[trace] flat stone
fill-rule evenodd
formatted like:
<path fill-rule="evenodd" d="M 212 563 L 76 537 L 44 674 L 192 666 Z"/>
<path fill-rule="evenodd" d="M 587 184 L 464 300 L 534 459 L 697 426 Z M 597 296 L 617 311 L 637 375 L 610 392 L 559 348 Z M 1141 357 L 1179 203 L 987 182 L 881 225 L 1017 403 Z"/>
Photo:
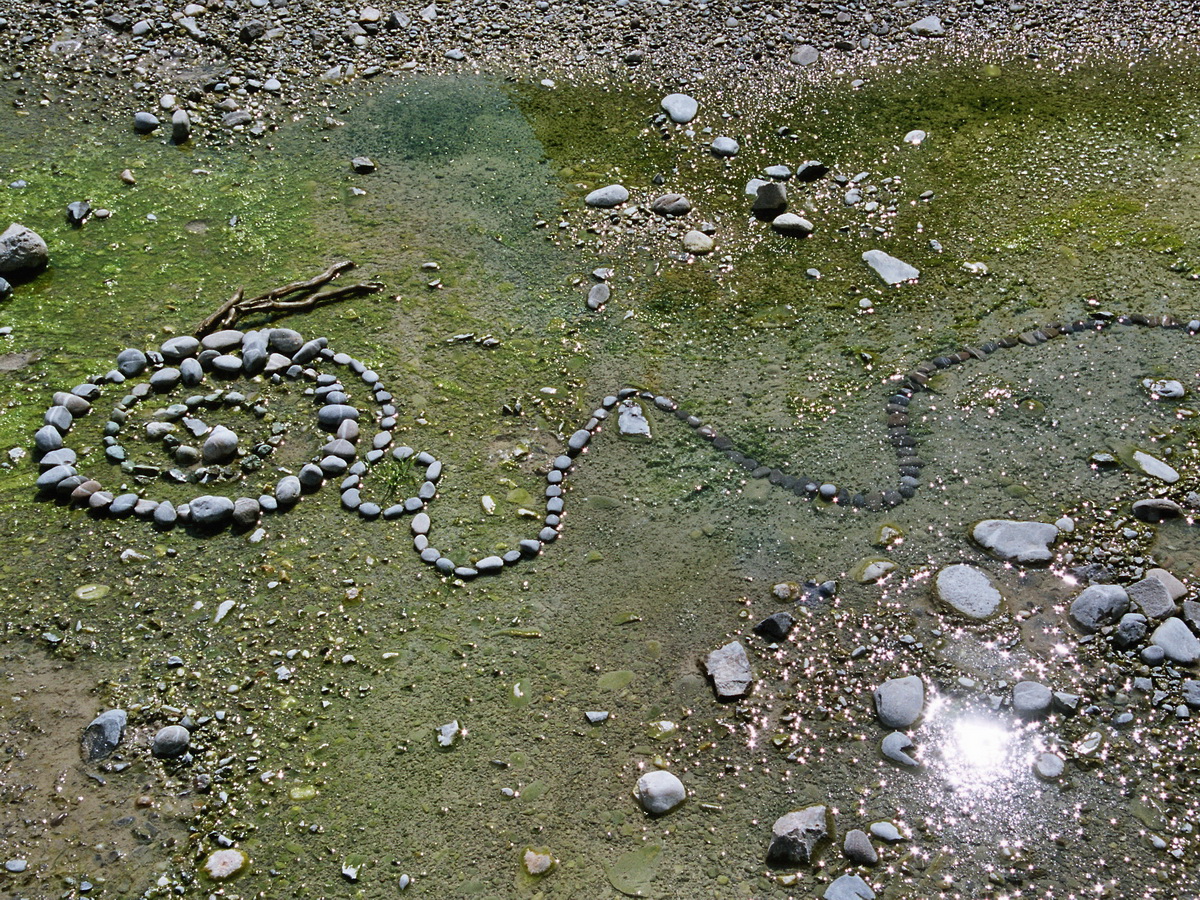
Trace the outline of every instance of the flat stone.
<path fill-rule="evenodd" d="M 929 15 L 913 23 L 908 27 L 908 31 L 914 35 L 930 37 L 937 36 L 941 36 L 945 34 L 945 28 L 940 18 L 935 15 Z"/>
<path fill-rule="evenodd" d="M 1168 484 L 1173 484 L 1179 480 L 1180 475 L 1173 467 L 1143 451 L 1138 450 L 1133 453 L 1131 459 L 1133 465 L 1145 474 L 1151 477 L 1156 478 Z"/>
<path fill-rule="evenodd" d="M 816 849 L 828 836 L 827 808 L 821 804 L 789 813 L 777 819 L 773 826 L 772 839 L 767 852 L 767 863 L 778 868 L 809 864 Z"/>
<path fill-rule="evenodd" d="M 894 285 L 917 280 L 920 274 L 918 269 L 881 250 L 876 249 L 867 251 L 862 254 L 863 261 L 888 285 Z"/>
<path fill-rule="evenodd" d="M 1187 587 L 1175 576 L 1170 572 L 1162 568 L 1152 568 L 1146 572 L 1146 576 L 1155 578 L 1162 582 L 1166 588 L 1171 599 L 1177 601 L 1183 598 L 1187 593 Z"/>
<path fill-rule="evenodd" d="M 1176 604 L 1163 581 L 1158 578 L 1148 576 L 1126 588 L 1129 598 L 1138 609 L 1148 618 L 1152 620 L 1162 619 L 1172 615 L 1176 612 Z"/>
<path fill-rule="evenodd" d="M 1181 618 L 1173 617 L 1164 620 L 1152 634 L 1150 640 L 1152 645 L 1160 647 L 1168 659 L 1180 664 L 1189 665 L 1200 659 L 1200 642 Z"/>
<path fill-rule="evenodd" d="M 753 629 L 754 633 L 770 641 L 777 642 L 785 640 L 795 623 L 795 619 L 789 612 L 781 611 L 770 616 L 756 624 Z"/>
<path fill-rule="evenodd" d="M 663 98 L 661 102 L 661 108 L 675 124 L 686 124 L 691 122 L 698 113 L 699 104 L 693 97 L 680 93 L 672 93 Z"/>
<path fill-rule="evenodd" d="M 835 879 L 825 890 L 822 896 L 825 900 L 875 900 L 876 895 L 872 888 L 858 875 L 844 874 Z"/>
<path fill-rule="evenodd" d="M 686 789 L 677 776 L 665 770 L 653 770 L 641 776 L 636 783 L 635 797 L 647 813 L 657 816 L 667 814 L 686 800 Z"/>
<path fill-rule="evenodd" d="M 803 66 L 809 66 L 814 64 L 820 60 L 821 54 L 817 48 L 809 44 L 802 44 L 797 47 L 790 56 L 790 61 L 795 64 Z"/>
<path fill-rule="evenodd" d="M 1177 503 L 1167 498 L 1144 498 L 1133 503 L 1132 510 L 1136 518 L 1147 523 L 1156 524 L 1169 519 L 1178 518 L 1185 514 L 1185 510 Z"/>
<path fill-rule="evenodd" d="M 970 619 L 984 620 L 994 615 L 1001 605 L 1003 598 L 984 571 L 966 564 L 956 564 L 941 569 L 934 580 L 934 587 L 937 598 L 944 604 Z"/>
<path fill-rule="evenodd" d="M 731 158 L 737 155 L 740 151 L 740 147 L 737 141 L 732 138 L 722 136 L 714 139 L 710 145 L 710 152 L 715 156 L 719 158 Z"/>
<path fill-rule="evenodd" d="M 985 549 L 1002 559 L 1028 563 L 1043 563 L 1054 559 L 1050 548 L 1059 535 L 1057 527 L 1053 524 L 1037 522 L 989 519 L 977 523 L 971 530 L 971 538 Z"/>
<path fill-rule="evenodd" d="M 1014 685 L 1012 693 L 1012 703 L 1013 709 L 1017 714 L 1027 718 L 1037 718 L 1048 712 L 1053 702 L 1053 694 L 1050 688 L 1040 683 L 1032 681 L 1023 681 Z"/>
<path fill-rule="evenodd" d="M 753 674 L 745 649 L 739 641 L 733 641 L 708 654 L 705 664 L 707 673 L 712 680 L 716 696 L 721 700 L 735 699 L 745 695 L 753 682 Z"/>
<path fill-rule="evenodd" d="M 1084 589 L 1072 602 L 1070 609 L 1071 617 L 1081 629 L 1089 633 L 1097 631 L 1102 627 L 1115 622 L 1129 610 L 1129 597 L 1125 589 L 1118 585 L 1096 584 Z"/>
<path fill-rule="evenodd" d="M 885 727 L 896 729 L 905 729 L 913 725 L 922 715 L 925 697 L 924 683 L 918 675 L 912 675 L 886 681 L 874 690 L 874 698 L 878 719 Z"/>
<path fill-rule="evenodd" d="M 1061 777 L 1065 769 L 1065 762 L 1062 757 L 1050 752 L 1042 752 L 1034 762 L 1034 772 L 1037 777 L 1045 781 L 1054 781 Z"/>
<path fill-rule="evenodd" d="M 626 400 L 620 407 L 618 418 L 618 427 L 620 435 L 650 439 L 651 435 L 649 424 L 644 415 L 641 406 Z"/>

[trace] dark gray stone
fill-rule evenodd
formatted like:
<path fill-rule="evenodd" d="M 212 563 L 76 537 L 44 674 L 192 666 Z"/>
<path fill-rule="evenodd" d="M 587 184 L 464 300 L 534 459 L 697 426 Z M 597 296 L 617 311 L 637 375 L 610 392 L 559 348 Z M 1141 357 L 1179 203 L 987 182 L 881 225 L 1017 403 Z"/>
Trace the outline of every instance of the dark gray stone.
<path fill-rule="evenodd" d="M 191 521 L 199 529 L 220 529 L 231 522 L 234 510 L 234 502 L 227 497 L 210 495 L 203 495 L 192 500 L 189 504 Z"/>
<path fill-rule="evenodd" d="M 122 739 L 127 722 L 127 713 L 121 709 L 110 709 L 97 716 L 85 729 L 81 741 L 81 748 L 84 759 L 90 763 L 108 757 L 116 748 Z"/>
<path fill-rule="evenodd" d="M 48 263 L 48 249 L 44 240 L 35 232 L 21 224 L 13 223 L 0 235 L 0 274 L 32 272 L 44 269 Z"/>

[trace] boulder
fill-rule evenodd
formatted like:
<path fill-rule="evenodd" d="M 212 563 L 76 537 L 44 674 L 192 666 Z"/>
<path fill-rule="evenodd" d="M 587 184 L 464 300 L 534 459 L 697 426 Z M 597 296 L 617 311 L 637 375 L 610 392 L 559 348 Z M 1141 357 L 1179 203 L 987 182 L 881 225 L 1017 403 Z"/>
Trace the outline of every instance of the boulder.
<path fill-rule="evenodd" d="M 35 232 L 17 223 L 12 223 L 0 236 L 0 274 L 15 272 L 19 273 L 39 271 L 48 265 L 48 250 L 45 241 Z"/>

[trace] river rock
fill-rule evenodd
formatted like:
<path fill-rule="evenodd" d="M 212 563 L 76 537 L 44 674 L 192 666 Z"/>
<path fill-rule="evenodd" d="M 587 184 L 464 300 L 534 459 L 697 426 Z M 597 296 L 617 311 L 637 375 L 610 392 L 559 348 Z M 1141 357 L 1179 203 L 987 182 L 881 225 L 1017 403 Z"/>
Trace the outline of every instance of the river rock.
<path fill-rule="evenodd" d="M 1061 777 L 1065 769 L 1065 762 L 1062 757 L 1050 752 L 1042 752 L 1036 759 L 1034 765 L 1034 771 L 1037 777 L 1045 781 L 1054 781 Z"/>
<path fill-rule="evenodd" d="M 1170 465 L 1143 451 L 1137 450 L 1132 454 L 1131 461 L 1133 465 L 1145 474 L 1151 477 L 1156 478 L 1168 484 L 1173 484 L 1179 480 L 1180 474 Z"/>
<path fill-rule="evenodd" d="M 231 430 L 221 425 L 217 425 L 212 430 L 202 446 L 202 458 L 205 464 L 212 465 L 222 465 L 236 458 L 238 446 L 238 436 Z"/>
<path fill-rule="evenodd" d="M 634 793 L 636 798 L 646 812 L 655 816 L 664 815 L 679 806 L 686 799 L 686 789 L 677 776 L 665 770 L 654 770 L 643 775 L 638 779 Z"/>
<path fill-rule="evenodd" d="M 916 746 L 904 732 L 894 731 L 885 736 L 881 743 L 881 752 L 885 758 L 904 766 L 917 769 L 921 764 L 907 752 Z"/>
<path fill-rule="evenodd" d="M 603 282 L 594 285 L 590 288 L 586 300 L 586 304 L 589 309 L 598 310 L 606 304 L 611 296 L 611 289 L 608 284 Z"/>
<path fill-rule="evenodd" d="M 777 819 L 773 826 L 773 836 L 767 852 L 767 864 L 779 867 L 790 867 L 810 863 L 819 844 L 829 835 L 827 810 L 825 806 L 819 805 L 789 813 Z"/>
<path fill-rule="evenodd" d="M 825 890 L 822 896 L 824 900 L 875 900 L 876 894 L 873 890 L 860 876 L 851 874 L 844 874 L 835 879 Z"/>
<path fill-rule="evenodd" d="M 1144 498 L 1133 503 L 1132 510 L 1135 516 L 1140 520 L 1152 524 L 1156 524 L 1166 520 L 1183 516 L 1185 511 L 1179 504 L 1167 498 Z"/>
<path fill-rule="evenodd" d="M 1037 718 L 1048 712 L 1053 702 L 1053 694 L 1050 688 L 1040 683 L 1033 681 L 1022 681 L 1014 685 L 1012 693 L 1012 703 L 1013 709 L 1017 714 L 1027 718 Z"/>
<path fill-rule="evenodd" d="M 1113 636 L 1114 645 L 1119 649 L 1125 649 L 1139 644 L 1145 637 L 1148 631 L 1148 625 L 1146 617 L 1138 613 L 1127 613 L 1120 618 Z"/>
<path fill-rule="evenodd" d="M 872 844 L 868 835 L 860 829 L 854 829 L 846 834 L 843 846 L 843 852 L 847 860 L 856 865 L 874 866 L 878 861 L 878 854 Z"/>
<path fill-rule="evenodd" d="M 628 201 L 630 195 L 626 188 L 618 184 L 612 184 L 607 186 L 595 189 L 585 196 L 584 201 L 587 206 L 597 208 L 614 208 Z"/>
<path fill-rule="evenodd" d="M 905 729 L 914 724 L 922 715 L 925 697 L 924 684 L 917 674 L 886 681 L 875 689 L 874 697 L 877 714 L 880 722 L 886 727 L 894 729 Z"/>
<path fill-rule="evenodd" d="M 691 122 L 698 113 L 698 102 L 690 96 L 680 93 L 672 93 L 663 98 L 661 102 L 662 109 L 675 124 L 686 124 Z"/>
<path fill-rule="evenodd" d="M 140 374 L 146 369 L 148 361 L 144 352 L 136 348 L 126 348 L 119 353 L 116 360 L 118 371 L 127 378 L 135 377 Z"/>
<path fill-rule="evenodd" d="M 160 121 L 157 116 L 147 111 L 139 111 L 134 114 L 133 121 L 133 127 L 136 132 L 140 134 L 149 134 L 156 130 L 160 125 Z"/>
<path fill-rule="evenodd" d="M 191 120 L 186 110 L 182 109 L 176 109 L 172 114 L 171 125 L 172 123 L 172 142 L 176 144 L 181 144 L 187 142 L 191 136 Z"/>
<path fill-rule="evenodd" d="M 40 270 L 48 265 L 48 251 L 46 243 L 37 233 L 18 223 L 12 223 L 0 236 L 0 274 L 15 272 L 30 272 Z"/>
<path fill-rule="evenodd" d="M 257 523 L 261 510 L 259 502 L 255 498 L 241 497 L 234 502 L 234 508 L 232 514 L 232 522 L 235 527 L 246 529 Z"/>
<path fill-rule="evenodd" d="M 1146 572 L 1146 576 L 1158 579 L 1166 588 L 1170 597 L 1173 601 L 1177 601 L 1183 598 L 1187 593 L 1187 587 L 1177 578 L 1170 572 L 1162 568 L 1152 568 Z"/>
<path fill-rule="evenodd" d="M 740 151 L 740 147 L 737 141 L 732 138 L 722 136 L 714 139 L 710 146 L 710 152 L 715 156 L 719 158 L 731 158 L 737 155 Z"/>
<path fill-rule="evenodd" d="M 966 617 L 983 621 L 995 614 L 1003 598 L 984 571 L 966 564 L 955 564 L 942 569 L 935 578 L 934 587 L 939 600 Z"/>
<path fill-rule="evenodd" d="M 227 497 L 210 495 L 202 495 L 190 501 L 189 506 L 191 522 L 199 529 L 218 529 L 228 524 L 232 518 L 234 510 L 234 502 Z"/>
<path fill-rule="evenodd" d="M 104 759 L 114 751 L 122 739 L 127 721 L 127 713 L 121 709 L 110 709 L 97 716 L 86 728 L 82 736 L 81 747 L 84 759 L 89 762 Z"/>
<path fill-rule="evenodd" d="M 1164 620 L 1152 634 L 1150 640 L 1152 645 L 1162 648 L 1167 658 L 1179 664 L 1190 665 L 1200 659 L 1200 642 L 1181 618 L 1173 617 Z"/>
<path fill-rule="evenodd" d="M 692 208 L 689 198 L 679 193 L 668 193 L 655 198 L 650 205 L 651 211 L 664 216 L 682 216 L 688 213 Z"/>
<path fill-rule="evenodd" d="M 751 209 L 753 215 L 763 220 L 771 221 L 787 210 L 787 193 L 786 186 L 779 182 L 765 182 L 757 186 L 755 193 L 755 199 Z"/>
<path fill-rule="evenodd" d="M 1173 615 L 1176 611 L 1176 605 L 1167 588 L 1160 579 L 1153 577 L 1147 577 L 1127 587 L 1127 592 L 1130 599 L 1140 611 L 1151 620 L 1161 619 Z"/>
<path fill-rule="evenodd" d="M 802 44 L 797 47 L 790 56 L 790 61 L 795 64 L 803 66 L 809 66 L 819 61 L 821 57 L 820 51 L 815 47 L 809 44 Z"/>
<path fill-rule="evenodd" d="M 1060 533 L 1054 524 L 1037 522 L 989 519 L 977 523 L 971 530 L 971 537 L 975 542 L 1001 559 L 1027 563 L 1048 562 L 1054 558 L 1050 548 Z"/>
<path fill-rule="evenodd" d="M 1187 679 L 1182 682 L 1180 686 L 1181 693 L 1185 703 L 1191 708 L 1196 709 L 1200 708 L 1200 680 L 1192 679 Z"/>
<path fill-rule="evenodd" d="M 717 698 L 721 700 L 735 699 L 745 695 L 753 682 L 753 674 L 745 649 L 739 641 L 733 641 L 708 654 L 705 664 L 707 674 L 711 678 Z"/>
<path fill-rule="evenodd" d="M 940 18 L 935 15 L 929 15 L 915 22 L 908 27 L 908 31 L 914 35 L 930 37 L 937 36 L 943 36 L 945 33 L 945 28 Z"/>
<path fill-rule="evenodd" d="M 181 725 L 169 725 L 159 730 L 152 739 L 151 752 L 155 758 L 166 759 L 175 759 L 186 753 L 190 744 L 190 732 Z"/>
<path fill-rule="evenodd" d="M 691 229 L 682 237 L 682 245 L 687 252 L 698 255 L 710 253 L 714 248 L 715 244 L 712 237 L 696 229 Z"/>
<path fill-rule="evenodd" d="M 1072 602 L 1070 608 L 1070 616 L 1083 630 L 1090 633 L 1116 621 L 1129 610 L 1129 597 L 1125 589 L 1118 585 L 1096 584 L 1084 589 Z"/>
<path fill-rule="evenodd" d="M 650 439 L 651 435 L 649 424 L 643 413 L 641 406 L 627 400 L 620 407 L 618 418 L 618 426 L 620 435 Z"/>
<path fill-rule="evenodd" d="M 863 261 L 889 286 L 917 280 L 921 272 L 916 268 L 881 250 L 876 249 L 867 251 L 862 254 Z"/>
<path fill-rule="evenodd" d="M 814 226 L 810 221 L 796 214 L 785 212 L 775 217 L 771 222 L 772 228 L 781 234 L 794 237 L 806 237 L 813 232 Z"/>
<path fill-rule="evenodd" d="M 753 627 L 754 633 L 770 641 L 777 642 L 785 640 L 793 627 L 796 620 L 791 614 L 785 611 L 780 611 L 764 619 Z"/>

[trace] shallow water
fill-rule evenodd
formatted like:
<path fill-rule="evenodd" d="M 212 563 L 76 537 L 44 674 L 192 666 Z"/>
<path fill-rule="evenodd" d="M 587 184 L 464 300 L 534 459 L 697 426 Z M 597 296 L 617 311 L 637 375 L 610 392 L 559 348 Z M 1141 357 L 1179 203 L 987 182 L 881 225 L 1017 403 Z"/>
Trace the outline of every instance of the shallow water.
<path fill-rule="evenodd" d="M 888 818 L 909 835 L 863 875 L 885 896 L 1174 896 L 1195 878 L 1195 729 L 1131 689 L 1138 663 L 1076 636 L 1065 615 L 1068 564 L 1103 558 L 1123 577 L 1157 560 L 1188 581 L 1198 564 L 1188 524 L 1137 524 L 1128 503 L 1160 488 L 1125 468 L 1093 469 L 1091 454 L 1140 447 L 1169 457 L 1184 476 L 1170 496 L 1195 488 L 1193 399 L 1200 346 L 1180 331 L 1117 327 L 952 368 L 914 401 L 926 486 L 897 510 L 869 511 L 809 502 L 753 479 L 668 416 L 650 416 L 654 439 L 642 445 L 603 429 L 571 478 L 563 536 L 538 559 L 492 579 L 446 584 L 414 558 L 406 526 L 362 522 L 340 510 L 330 487 L 265 523 L 264 541 L 229 533 L 202 538 L 33 502 L 28 458 L 3 473 L 5 656 L 35 660 L 31 673 L 11 672 L 14 697 L 54 677 L 69 715 L 27 741 L 32 783 L 63 766 L 94 841 L 5 818 L 6 853 L 30 864 L 4 885 L 15 896 L 71 896 L 86 877 L 94 895 L 395 896 L 404 874 L 415 894 L 481 896 L 810 896 L 847 868 L 836 846 L 801 873 L 767 870 L 763 858 L 775 817 L 817 802 L 835 807 L 838 834 Z M 58 136 L 31 118 L 0 134 L 0 167 L 31 186 L 4 192 L 10 214 L 50 240 L 54 265 L 6 305 L 7 351 L 38 356 L 0 378 L 4 447 L 27 447 L 52 392 L 109 368 L 119 349 L 187 332 L 240 284 L 261 291 L 349 257 L 386 292 L 279 321 L 367 361 L 401 401 L 399 438 L 448 462 L 434 516 L 436 540 L 473 559 L 532 533 L 544 466 L 605 395 L 625 383 L 673 395 L 769 466 L 874 491 L 896 481 L 882 410 L 896 374 L 938 353 L 1102 309 L 1190 317 L 1197 254 L 1195 92 L 1187 62 L 1029 70 L 1016 61 L 997 67 L 929 66 L 795 87 L 774 97 L 706 97 L 701 127 L 735 131 L 744 152 L 728 165 L 702 152 L 712 134 L 658 133 L 655 98 L 632 88 L 510 86 L 481 79 L 417 79 L 348 95 L 333 131 L 303 121 L 250 152 L 202 154 L 124 135 L 71 145 L 54 169 L 27 163 Z M 799 244 L 746 217 L 742 185 L 761 165 L 820 157 L 847 176 L 866 169 L 887 200 L 876 215 L 845 206 L 832 184 L 794 192 L 818 228 Z M 583 192 L 620 177 L 639 199 L 681 189 L 717 227 L 717 252 L 705 261 L 673 259 L 678 234 L 582 209 Z M 940 697 L 913 736 L 925 768 L 913 774 L 880 760 L 870 692 L 885 677 L 919 671 Z M 966 526 L 983 517 L 1077 519 L 1049 571 L 992 562 L 966 540 Z M 970 625 L 933 605 L 928 582 L 938 567 L 966 560 L 988 569 L 1007 598 L 1004 615 Z M 1023 676 L 1082 694 L 1097 712 L 1024 726 L 992 702 Z M 132 713 L 120 773 L 68 761 L 62 743 L 109 704 Z M 717 705 L 697 660 L 735 636 L 749 647 L 757 685 L 744 702 Z M 263 390 L 289 437 L 254 483 L 320 446 L 304 397 L 282 388 Z M 640 772 L 661 763 L 676 771 L 692 793 L 684 808 L 647 820 L 629 794 Z M 203 718 L 190 768 L 150 760 L 148 736 L 183 713 Z M 858 257 L 878 246 L 922 268 L 921 283 L 883 290 Z M 222 887 L 196 873 L 225 837 L 250 855 L 250 871 Z M 111 810 L 145 796 L 170 827 L 128 849 L 133 824 Z M 839 581 L 834 599 L 795 606 L 771 594 L 776 582 Z M 753 622 L 786 606 L 800 621 L 780 648 L 748 635 Z M 116 213 L 74 232 L 60 220 L 62 206 L 82 195 Z M 613 301 L 598 315 L 583 307 L 594 267 L 615 269 Z M 1028 760 L 1045 747 L 1069 757 L 1063 782 L 1037 782 Z M 1172 405 L 1149 400 L 1142 379 L 1179 377 L 1190 396 Z M 541 882 L 520 872 L 525 847 L 547 848 L 559 866 Z M 878 555 L 898 564 L 882 584 L 856 584 L 853 570 Z M 22 802 L 49 822 L 57 802 L 44 784 Z M 0 705 L 6 735 L 30 732 L 17 702 Z M 453 748 L 438 749 L 434 729 L 456 719 L 465 733 Z M 375 175 L 353 176 L 346 161 L 365 153 L 380 165 Z M 101 421 L 77 425 L 79 446 L 98 447 Z M 499 338 L 499 347 L 446 340 L 463 333 Z M 881 525 L 898 526 L 903 542 L 880 547 Z M 1072 749 L 1095 730 L 1104 737 L 1097 753 Z M 930 135 L 918 148 L 900 143 L 917 126 Z M 185 837 L 174 819 L 186 809 L 197 831 Z M 86 467 L 117 481 L 95 450 Z M 131 190 L 114 176 L 128 165 L 139 179 Z M 1136 718 L 1120 730 L 1109 721 L 1127 707 Z M 980 261 L 992 274 L 968 275 L 960 263 Z M 584 710 L 612 713 L 591 727 Z"/>

